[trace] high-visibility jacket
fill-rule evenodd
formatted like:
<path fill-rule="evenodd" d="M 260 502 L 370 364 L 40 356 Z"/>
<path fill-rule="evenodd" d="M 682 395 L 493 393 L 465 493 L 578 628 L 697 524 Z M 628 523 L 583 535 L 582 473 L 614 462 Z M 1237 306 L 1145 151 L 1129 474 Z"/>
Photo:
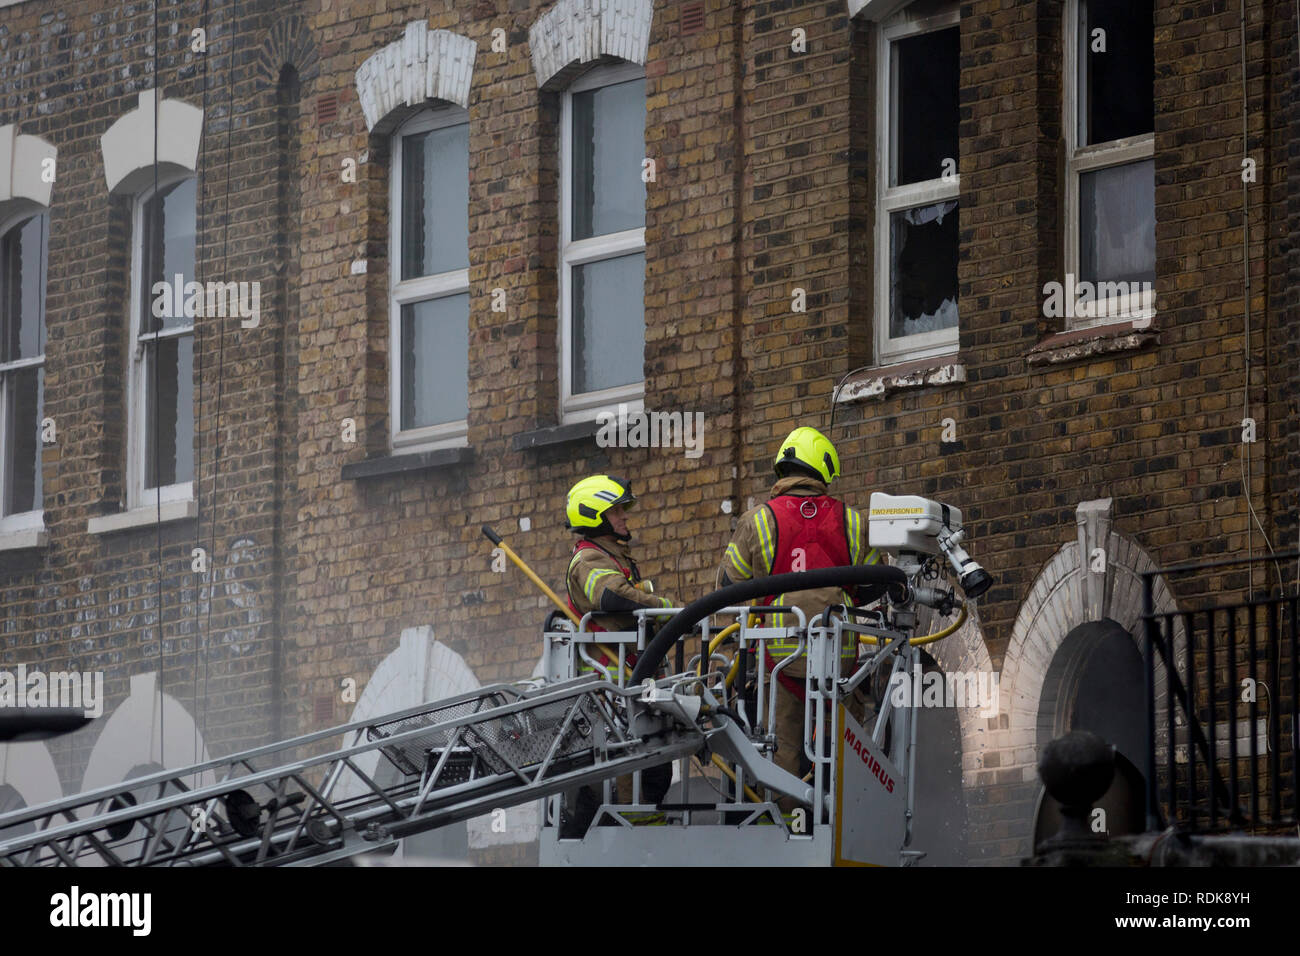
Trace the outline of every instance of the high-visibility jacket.
<path fill-rule="evenodd" d="M 654 608 L 671 606 L 669 599 L 636 588 L 642 579 L 625 543 L 607 536 L 600 536 L 594 540 L 583 538 L 576 541 L 566 576 L 567 604 L 579 618 L 591 611 L 599 611 L 613 603 Z M 587 628 L 591 631 L 618 630 L 635 630 L 636 622 L 631 613 L 617 613 L 603 619 L 605 627 L 590 621 Z M 592 654 L 606 664 L 611 663 L 592 649 Z M 635 661 L 635 655 L 629 655 L 629 661 Z M 611 601 L 611 596 L 621 600 Z"/>
<path fill-rule="evenodd" d="M 772 498 L 742 515 L 719 569 L 730 580 L 746 580 L 790 571 L 879 562 L 878 552 L 868 548 L 861 513 L 830 496 L 824 483 L 810 477 L 795 476 L 779 480 L 772 489 Z M 809 619 L 834 603 L 853 603 L 851 595 L 839 588 L 824 588 L 771 596 L 763 603 L 799 607 Z M 795 639 L 768 641 L 768 651 L 777 654 L 792 652 L 799 644 Z M 788 615 L 775 615 L 763 623 L 773 626 L 787 626 L 796 622 Z M 856 659 L 856 647 L 845 647 L 844 660 Z"/>

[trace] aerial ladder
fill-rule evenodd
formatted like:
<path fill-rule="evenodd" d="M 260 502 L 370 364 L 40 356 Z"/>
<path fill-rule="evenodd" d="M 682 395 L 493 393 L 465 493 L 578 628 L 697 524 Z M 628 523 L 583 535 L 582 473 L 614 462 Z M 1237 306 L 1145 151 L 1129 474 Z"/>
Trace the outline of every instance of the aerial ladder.
<path fill-rule="evenodd" d="M 167 770 L 0 816 L 0 866 L 323 866 L 394 849 L 407 837 L 520 804 L 541 804 L 541 864 L 909 865 L 925 854 L 911 845 L 917 737 L 914 707 L 897 706 L 881 686 L 911 673 L 921 645 L 955 633 L 966 618 L 966 604 L 940 583 L 945 559 L 971 601 L 992 582 L 962 549 L 961 512 L 924 498 L 874 494 L 869 522 L 871 546 L 890 555 L 893 563 L 796 572 L 730 585 L 681 608 L 639 610 L 635 632 L 592 632 L 592 614 L 575 622 L 552 615 L 543 628 L 543 674 L 536 680 L 495 685 L 175 770 Z M 802 779 L 776 765 L 771 706 L 782 670 L 806 653 L 804 754 L 810 769 Z M 808 620 L 799 608 L 762 605 L 755 598 L 831 586 L 858 590 L 859 606 L 833 605 Z M 680 800 L 644 803 L 641 772 L 675 762 Z M 875 686 L 878 705 L 864 728 L 844 704 L 867 681 Z M 573 831 L 575 796 L 581 787 L 600 794 L 596 814 Z M 949 617 L 960 604 L 957 620 L 929 635 L 916 636 L 921 608 Z M 613 780 L 630 774 L 632 803 L 617 803 Z M 842 674 L 844 642 L 861 648 L 856 668 Z M 769 654 L 769 641 L 797 639 L 790 654 Z"/>

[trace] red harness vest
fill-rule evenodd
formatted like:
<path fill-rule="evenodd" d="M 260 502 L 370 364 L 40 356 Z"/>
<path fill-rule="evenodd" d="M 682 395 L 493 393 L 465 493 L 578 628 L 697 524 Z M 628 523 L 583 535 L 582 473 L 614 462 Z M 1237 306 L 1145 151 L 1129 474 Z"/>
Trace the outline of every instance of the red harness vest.
<path fill-rule="evenodd" d="M 844 502 L 828 495 L 812 496 L 781 495 L 768 501 L 776 521 L 772 575 L 799 570 L 811 570 L 850 565 L 851 561 L 844 517 Z M 776 596 L 769 596 L 766 603 L 773 604 Z M 796 556 L 797 551 L 803 553 L 800 561 Z"/>
<path fill-rule="evenodd" d="M 851 565 L 851 559 L 844 517 L 844 502 L 828 495 L 810 496 L 782 495 L 769 500 L 767 504 L 774 514 L 776 526 L 771 574 L 777 574 Z M 801 702 L 805 697 L 803 683 L 781 672 L 777 680 Z M 765 606 L 776 603 L 777 595 L 767 595 L 762 602 Z M 775 661 L 768 655 L 766 663 L 769 672 L 775 667 Z"/>

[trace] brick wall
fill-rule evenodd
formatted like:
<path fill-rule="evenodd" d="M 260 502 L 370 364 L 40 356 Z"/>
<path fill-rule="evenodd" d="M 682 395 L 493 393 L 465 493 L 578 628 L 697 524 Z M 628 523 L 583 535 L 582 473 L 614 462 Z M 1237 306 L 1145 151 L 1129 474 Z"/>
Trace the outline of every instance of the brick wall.
<path fill-rule="evenodd" d="M 236 52 L 228 241 L 225 225 L 229 5 L 214 4 L 207 60 L 186 52 L 181 38 L 200 15 L 197 2 L 162 11 L 178 28 L 159 64 L 167 95 L 209 104 L 201 162 L 203 268 L 262 278 L 274 291 L 260 330 L 226 329 L 220 430 L 215 392 L 223 342 L 211 325 L 198 333 L 203 362 L 201 535 L 213 539 L 218 585 L 209 629 L 202 580 L 188 572 L 194 526 L 164 528 L 164 687 L 203 715 L 218 753 L 342 720 L 341 680 L 365 681 L 405 628 L 429 624 L 484 683 L 529 675 L 541 651 L 537 631 L 548 605 L 515 570 L 495 574 L 480 525 L 493 524 L 548 582 L 561 582 L 570 543 L 560 521 L 565 489 L 582 475 L 607 470 L 630 477 L 642 499 L 633 521 L 643 570 L 682 602 L 707 590 L 736 514 L 767 491 L 775 442 L 797 423 L 828 427 L 831 385 L 871 359 L 876 26 L 850 19 L 840 0 L 706 0 L 702 31 L 682 35 L 678 3 L 656 2 L 647 67 L 646 151 L 658 168 L 646 202 L 646 408 L 705 413 L 705 451 L 601 449 L 591 440 L 520 450 L 519 436 L 557 423 L 558 87 L 539 91 L 526 38 L 547 2 L 428 3 L 240 4 Z M 845 470 L 836 490 L 863 508 L 872 490 L 931 495 L 964 509 L 974 554 L 998 581 L 980 603 L 981 630 L 995 669 L 1002 668 L 1013 624 L 1036 576 L 1075 533 L 1078 502 L 1112 497 L 1116 529 L 1159 564 L 1246 550 L 1248 522 L 1238 455 L 1245 375 L 1241 232 L 1241 90 L 1236 5 L 1156 3 L 1157 334 L 1131 348 L 1043 350 L 1043 341 L 1064 330 L 1042 316 L 1042 284 L 1062 277 L 1061 1 L 974 0 L 961 5 L 960 361 L 966 381 L 903 390 L 839 407 L 833 433 Z M 0 11 L 3 120 L 60 148 L 51 230 L 47 397 L 62 437 L 45 455 L 49 548 L 0 558 L 4 659 L 109 671 L 110 702 L 122 698 L 129 674 L 156 668 L 154 529 L 98 538 L 85 534 L 86 517 L 111 508 L 121 486 L 122 227 L 104 193 L 98 137 L 147 81 L 149 10 L 33 1 Z M 368 131 L 353 84 L 357 67 L 420 18 L 478 44 L 470 95 L 470 462 L 384 477 L 343 479 L 342 468 L 388 452 L 388 133 L 399 116 Z M 1252 501 L 1276 547 L 1295 540 L 1296 441 L 1297 133 L 1294 25 L 1277 0 L 1248 3 L 1249 145 L 1261 172 L 1252 194 L 1251 406 L 1267 439 L 1252 447 Z M 1018 773 L 976 764 L 980 803 L 1017 806 L 986 815 L 975 852 L 985 860 L 1013 859 L 1032 795 Z M 298 68 L 300 93 L 276 86 L 285 61 Z M 192 684 L 207 662 L 208 699 L 194 705 Z M 359 160 L 357 183 L 340 178 L 344 158 Z M 337 95 L 338 118 L 324 121 L 316 108 Z M 791 312 L 793 288 L 807 290 L 807 312 Z M 489 310 L 495 287 L 506 290 L 507 313 Z M 807 53 L 791 51 L 793 28 L 806 30 Z M 65 786 L 75 786 L 77 759 L 64 755 Z M 493 29 L 506 30 L 507 52 L 490 51 Z M 357 444 L 341 440 L 346 418 L 357 423 Z M 940 441 L 948 417 L 958 440 Z"/>
<path fill-rule="evenodd" d="M 284 538 L 284 462 L 276 456 L 293 453 L 283 400 L 286 290 L 272 269 L 296 255 L 298 225 L 277 207 L 283 170 L 276 144 L 277 90 L 250 66 L 275 16 L 276 4 L 243 3 L 237 24 L 223 6 L 209 16 L 207 57 L 189 50 L 189 30 L 201 24 L 202 3 L 159 8 L 159 69 L 164 95 L 208 110 L 200 156 L 198 277 L 263 282 L 263 321 L 257 330 L 240 330 L 237 319 L 196 324 L 195 367 L 204 369 L 197 390 L 199 519 L 162 526 L 160 563 L 154 526 L 95 536 L 86 532 L 89 517 L 120 511 L 124 483 L 129 201 L 107 196 L 99 137 L 153 85 L 152 12 L 146 5 L 25 3 L 0 13 L 3 114 L 0 119 L 56 145 L 59 157 L 50 213 L 45 412 L 57 425 L 58 442 L 45 450 L 43 468 L 48 548 L 0 555 L 0 604 L 4 613 L 3 665 L 105 672 L 106 715 L 126 696 L 129 674 L 162 668 L 162 688 L 185 705 L 221 752 L 252 745 L 283 733 L 273 692 L 282 671 L 277 623 L 285 587 L 276 563 L 293 552 Z M 75 791 L 99 726 L 50 744 L 68 792 Z M 211 554 L 214 581 L 191 572 L 191 549 L 200 544 Z M 228 95 L 233 95 L 235 122 L 229 143 Z M 238 39 L 232 92 L 231 35 Z M 163 642 L 160 655 L 158 628 L 160 578 Z"/>

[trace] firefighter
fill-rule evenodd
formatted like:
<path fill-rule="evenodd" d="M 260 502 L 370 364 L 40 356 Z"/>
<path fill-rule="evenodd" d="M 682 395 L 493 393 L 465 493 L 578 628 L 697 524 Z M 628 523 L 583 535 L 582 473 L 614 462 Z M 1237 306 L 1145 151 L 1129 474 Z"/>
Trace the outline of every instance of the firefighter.
<path fill-rule="evenodd" d="M 862 514 L 829 494 L 829 485 L 840 473 L 839 457 L 832 443 L 816 429 L 807 426 L 794 429 L 780 446 L 773 465 L 777 477 L 769 500 L 742 515 L 718 571 L 719 586 L 780 573 L 878 562 L 878 552 L 868 548 Z M 799 777 L 807 774 L 803 738 L 806 656 L 802 654 L 779 672 L 775 703 L 769 701 L 777 743 L 775 763 Z M 799 607 L 809 620 L 833 604 L 854 604 L 853 595 L 833 587 L 766 597 L 762 603 Z M 767 642 L 768 670 L 797 649 L 798 641 L 792 638 Z M 841 650 L 841 673 L 848 675 L 856 663 L 856 643 L 847 643 Z M 866 717 L 867 699 L 860 687 L 851 701 L 850 711 L 861 721 Z M 797 623 L 792 616 L 775 615 L 763 623 L 785 627 Z M 793 800 L 783 799 L 780 806 L 787 811 L 795 807 Z"/>
<path fill-rule="evenodd" d="M 626 511 L 636 500 L 624 479 L 608 475 L 598 475 L 581 480 L 569 490 L 566 506 L 567 527 L 577 535 L 566 578 L 569 607 L 580 617 L 592 611 L 605 613 L 593 630 L 629 631 L 637 629 L 632 612 L 640 608 L 661 608 L 674 606 L 669 599 L 651 593 L 649 584 L 643 580 L 629 550 L 630 535 L 626 521 Z"/>
<path fill-rule="evenodd" d="M 650 583 L 642 578 L 630 551 L 626 512 L 636 500 L 626 480 L 610 475 L 597 475 L 581 480 L 569 490 L 566 505 L 567 526 L 576 536 L 566 578 L 569 608 L 580 617 L 591 611 L 601 612 L 588 626 L 593 631 L 635 631 L 637 621 L 631 612 L 641 608 L 661 608 L 674 606 L 669 599 L 652 593 Z M 561 834 L 565 836 L 582 836 L 601 802 L 592 788 L 581 787 L 575 797 L 573 814 Z M 669 763 L 642 771 L 642 800 L 654 804 L 660 803 L 671 785 L 672 767 Z M 615 788 L 617 802 L 624 804 L 632 802 L 631 776 L 617 778 Z M 592 657 L 607 667 L 618 665 L 589 645 Z M 635 663 L 635 653 L 628 655 L 629 664 Z"/>

